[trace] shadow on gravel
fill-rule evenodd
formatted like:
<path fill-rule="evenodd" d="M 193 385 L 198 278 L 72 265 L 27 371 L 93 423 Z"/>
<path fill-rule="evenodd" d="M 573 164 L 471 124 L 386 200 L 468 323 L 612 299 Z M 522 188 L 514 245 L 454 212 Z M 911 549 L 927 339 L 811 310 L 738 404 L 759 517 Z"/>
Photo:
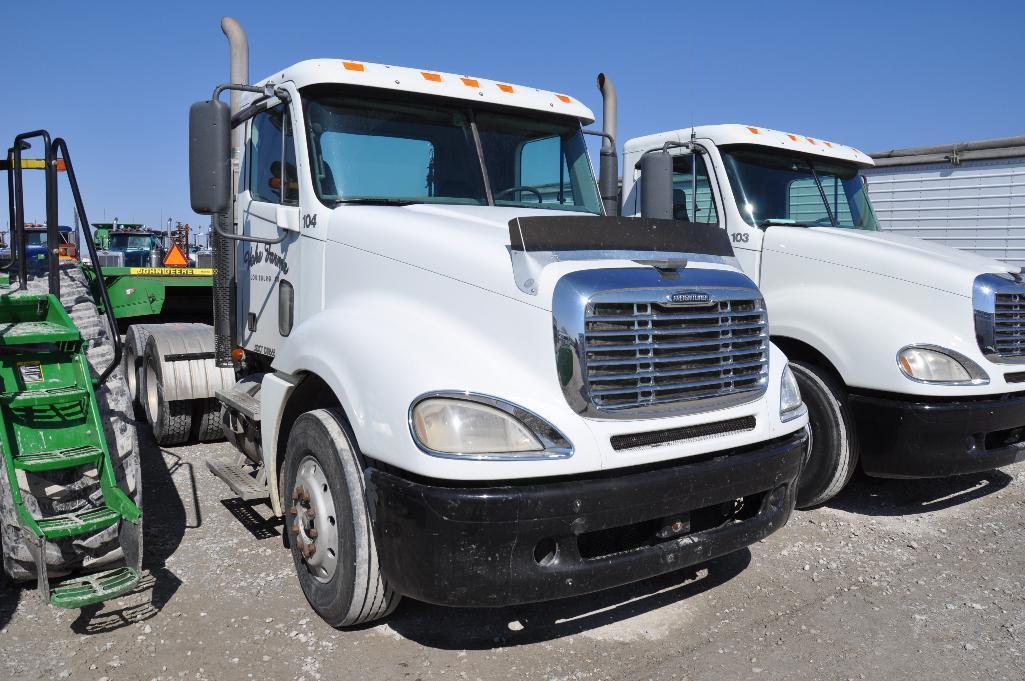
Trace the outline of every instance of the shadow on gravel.
<path fill-rule="evenodd" d="M 262 540 L 280 536 L 284 527 L 282 518 L 272 516 L 268 518 L 261 514 L 255 507 L 254 503 L 235 497 L 237 498 L 224 499 L 220 502 L 245 529 L 250 532 L 255 539 Z M 261 501 L 259 505 L 265 503 Z"/>
<path fill-rule="evenodd" d="M 481 650 L 537 643 L 574 635 L 641 615 L 695 596 L 725 583 L 742 573 L 751 562 L 751 552 L 746 548 L 721 558 L 636 583 L 592 594 L 543 603 L 502 608 L 447 608 L 405 599 L 387 622 L 396 633 L 421 645 L 448 650 Z"/>
<path fill-rule="evenodd" d="M 869 516 L 889 516 L 918 514 L 941 510 L 988 496 L 1005 488 L 1015 479 L 999 469 L 980 473 L 944 478 L 919 479 L 913 480 L 873 478 L 859 472 L 839 495 L 824 505 L 843 511 Z"/>
<path fill-rule="evenodd" d="M 172 451 L 160 449 L 145 430 L 140 427 L 141 471 L 143 486 L 144 537 L 143 544 L 143 575 L 135 591 L 117 600 L 82 609 L 72 625 L 72 630 L 80 634 L 106 633 L 153 617 L 160 612 L 182 584 L 180 579 L 164 564 L 182 542 L 186 530 L 199 527 L 202 523 L 192 463 L 185 462 Z M 186 501 L 178 492 L 174 479 L 179 479 L 179 485 L 190 492 Z M 131 604 L 114 610 L 111 605 L 126 601 Z"/>
<path fill-rule="evenodd" d="M 17 585 L 12 583 L 6 576 L 2 574 L 2 569 L 0 569 L 0 629 L 4 629 L 14 616 L 21 597 L 21 590 Z"/>

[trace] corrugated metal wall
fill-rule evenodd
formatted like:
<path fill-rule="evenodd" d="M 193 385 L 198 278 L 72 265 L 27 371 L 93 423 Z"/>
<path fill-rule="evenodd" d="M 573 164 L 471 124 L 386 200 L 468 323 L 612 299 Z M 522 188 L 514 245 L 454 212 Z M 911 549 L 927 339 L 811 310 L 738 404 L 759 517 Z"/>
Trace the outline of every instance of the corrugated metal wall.
<path fill-rule="evenodd" d="M 955 167 L 949 163 L 875 168 L 864 171 L 869 181 L 869 194 L 882 229 L 934 241 L 1020 266 L 1025 264 L 1025 158 L 982 161 L 966 161 Z"/>

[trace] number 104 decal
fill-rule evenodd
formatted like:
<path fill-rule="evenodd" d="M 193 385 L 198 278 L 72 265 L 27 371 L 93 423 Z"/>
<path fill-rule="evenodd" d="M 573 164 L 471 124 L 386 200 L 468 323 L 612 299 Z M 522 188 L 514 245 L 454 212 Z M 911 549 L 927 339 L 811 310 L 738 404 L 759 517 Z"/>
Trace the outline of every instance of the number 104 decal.
<path fill-rule="evenodd" d="M 317 222 L 317 214 L 305 214 L 302 219 L 302 224 L 303 228 L 311 228 L 316 226 Z"/>

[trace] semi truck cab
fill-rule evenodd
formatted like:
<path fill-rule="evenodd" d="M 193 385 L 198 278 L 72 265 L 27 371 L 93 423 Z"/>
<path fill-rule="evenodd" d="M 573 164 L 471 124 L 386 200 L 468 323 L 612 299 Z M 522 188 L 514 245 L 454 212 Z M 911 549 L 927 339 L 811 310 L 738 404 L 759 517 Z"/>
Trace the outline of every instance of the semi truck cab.
<path fill-rule="evenodd" d="M 624 214 L 645 215 L 644 157 L 665 154 L 665 171 L 647 179 L 666 186 L 665 199 L 649 210 L 720 227 L 726 230 L 743 270 L 759 284 L 767 302 L 772 340 L 788 354 L 809 409 L 814 442 L 809 463 L 801 477 L 798 506 L 818 505 L 838 493 L 859 464 L 870 475 L 889 477 L 934 477 L 987 470 L 1023 460 L 1025 432 L 1025 280 L 1017 267 L 916 239 L 880 232 L 861 172 L 874 164 L 871 158 L 852 147 L 812 137 L 745 125 L 708 125 L 655 134 L 625 142 L 623 188 Z"/>
<path fill-rule="evenodd" d="M 246 86 L 240 26 L 228 19 L 222 26 L 233 44 L 233 82 L 190 110 L 190 176 L 194 211 L 216 216 L 213 246 L 218 274 L 214 297 L 237 306 L 215 307 L 216 362 L 238 382 L 219 393 L 225 435 L 241 452 L 236 462 L 212 461 L 209 468 L 245 499 L 265 498 L 284 520 L 299 581 L 310 604 L 327 622 L 341 627 L 386 616 L 403 595 L 439 604 L 495 606 L 570 596 L 641 579 L 744 547 L 785 524 L 794 502 L 794 481 L 805 458 L 807 415 L 784 356 L 766 338 L 767 318 L 760 292 L 740 270 L 725 232 L 671 221 L 642 221 L 605 215 L 581 131 L 595 116 L 572 96 L 479 77 L 340 59 L 307 60 Z M 227 89 L 239 97 L 232 110 L 217 97 Z"/>

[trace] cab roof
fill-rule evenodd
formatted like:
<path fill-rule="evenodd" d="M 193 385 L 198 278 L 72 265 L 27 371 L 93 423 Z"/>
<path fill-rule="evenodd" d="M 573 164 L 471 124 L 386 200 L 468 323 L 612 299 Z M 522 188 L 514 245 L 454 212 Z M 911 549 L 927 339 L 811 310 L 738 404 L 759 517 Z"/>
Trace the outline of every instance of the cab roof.
<path fill-rule="evenodd" d="M 257 85 L 273 82 L 291 81 L 298 88 L 316 84 L 334 83 L 440 96 L 472 102 L 478 102 L 572 116 L 579 119 L 583 125 L 594 123 L 594 115 L 590 109 L 574 98 L 564 94 L 479 77 L 342 59 L 313 59 L 297 63 L 260 81 Z"/>
<path fill-rule="evenodd" d="M 696 138 L 710 139 L 715 145 L 745 144 L 756 145 L 805 153 L 853 163 L 862 167 L 874 166 L 874 161 L 866 154 L 852 147 L 801 134 L 784 132 L 761 127 L 739 124 L 700 125 L 628 140 L 625 146 L 625 153 L 648 149 L 670 140 L 684 142 L 690 139 L 692 129 Z"/>

